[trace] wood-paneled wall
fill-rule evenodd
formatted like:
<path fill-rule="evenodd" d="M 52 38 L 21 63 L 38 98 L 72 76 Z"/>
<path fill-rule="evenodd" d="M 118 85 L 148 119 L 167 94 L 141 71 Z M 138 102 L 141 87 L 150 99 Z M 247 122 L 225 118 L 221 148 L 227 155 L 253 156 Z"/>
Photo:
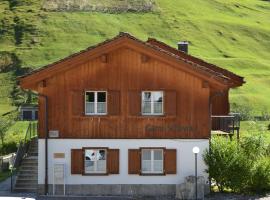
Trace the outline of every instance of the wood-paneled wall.
<path fill-rule="evenodd" d="M 102 56 L 94 59 L 88 62 L 56 75 L 46 80 L 46 87 L 42 87 L 42 93 L 48 96 L 48 102 L 49 130 L 59 130 L 60 138 L 209 138 L 209 104 L 210 88 L 203 86 L 203 81 L 196 77 L 150 57 L 147 59 L 142 59 L 142 54 L 129 48 L 123 47 L 108 54 L 105 60 Z M 172 104 L 175 104 L 175 112 L 166 113 L 166 108 L 164 116 L 150 117 L 133 114 L 131 108 L 135 108 L 140 105 L 140 98 L 137 106 L 135 102 L 130 100 L 130 93 L 135 91 L 140 93 L 143 90 L 164 90 L 167 94 L 171 93 L 172 99 Z M 110 114 L 106 116 L 85 116 L 83 113 L 83 94 L 85 90 L 101 90 L 114 91 L 119 100 L 119 104 L 113 103 L 119 108 L 109 109 Z M 39 121 L 41 125 L 39 131 L 39 137 L 45 137 L 44 126 L 44 101 L 40 100 L 39 111 Z M 176 129 L 165 128 L 157 131 L 146 131 L 146 125 L 158 127 L 179 127 Z M 163 105 L 170 107 L 167 100 Z M 111 101 L 117 102 L 116 98 L 111 98 Z M 185 127 L 191 127 L 191 129 L 185 129 Z"/>

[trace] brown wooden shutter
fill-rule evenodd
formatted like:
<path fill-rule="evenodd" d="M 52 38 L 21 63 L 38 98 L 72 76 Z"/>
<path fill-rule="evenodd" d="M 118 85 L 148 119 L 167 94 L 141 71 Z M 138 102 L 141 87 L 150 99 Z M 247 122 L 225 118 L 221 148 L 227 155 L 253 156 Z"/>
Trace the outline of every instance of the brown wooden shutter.
<path fill-rule="evenodd" d="M 165 115 L 173 115 L 173 116 L 177 114 L 177 92 L 175 91 L 167 90 L 169 91 L 165 91 L 165 100 L 164 104 L 165 110 L 164 108 Z"/>
<path fill-rule="evenodd" d="M 140 174 L 141 170 L 141 157 L 140 150 L 138 149 L 129 149 L 128 152 L 128 173 L 131 174 Z"/>
<path fill-rule="evenodd" d="M 108 149 L 107 160 L 107 165 L 108 173 L 111 174 L 119 174 L 119 149 Z"/>
<path fill-rule="evenodd" d="M 120 100 L 120 91 L 116 91 L 110 90 L 112 91 L 108 91 L 108 105 L 107 103 L 108 109 L 108 114 L 111 115 L 119 115 L 120 113 L 120 105 L 121 107 Z"/>
<path fill-rule="evenodd" d="M 81 149 L 71 149 L 71 174 L 82 174 L 83 170 L 83 150 Z"/>
<path fill-rule="evenodd" d="M 75 90 L 71 92 L 72 98 L 72 104 L 71 102 L 72 108 L 72 115 L 79 116 L 79 115 L 83 115 L 84 113 L 84 103 L 85 105 L 84 93 L 82 91 L 78 90 Z"/>
<path fill-rule="evenodd" d="M 128 97 L 129 113 L 131 115 L 141 115 L 141 92 L 137 90 L 131 90 L 133 91 L 129 91 Z"/>
<path fill-rule="evenodd" d="M 176 174 L 177 168 L 177 164 L 176 149 L 165 149 L 164 152 L 164 166 L 165 174 Z"/>

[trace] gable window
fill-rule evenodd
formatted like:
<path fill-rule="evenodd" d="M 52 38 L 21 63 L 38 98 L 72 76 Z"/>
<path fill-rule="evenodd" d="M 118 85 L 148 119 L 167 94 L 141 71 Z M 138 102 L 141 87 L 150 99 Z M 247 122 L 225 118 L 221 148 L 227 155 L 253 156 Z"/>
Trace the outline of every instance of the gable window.
<path fill-rule="evenodd" d="M 161 174 L 164 172 L 163 169 L 163 149 L 142 149 L 141 154 L 142 152 L 141 161 L 141 165 L 142 167 L 141 172 L 144 174 Z"/>
<path fill-rule="evenodd" d="M 163 92 L 161 91 L 143 91 L 142 94 L 142 114 L 145 115 L 162 115 L 163 113 Z"/>
<path fill-rule="evenodd" d="M 107 112 L 107 92 L 103 91 L 89 91 L 85 92 L 85 114 L 88 115 L 105 115 Z"/>
<path fill-rule="evenodd" d="M 107 162 L 106 164 L 107 158 L 107 150 L 105 149 L 85 149 L 84 156 L 84 173 L 87 174 L 103 174 L 107 172 Z"/>

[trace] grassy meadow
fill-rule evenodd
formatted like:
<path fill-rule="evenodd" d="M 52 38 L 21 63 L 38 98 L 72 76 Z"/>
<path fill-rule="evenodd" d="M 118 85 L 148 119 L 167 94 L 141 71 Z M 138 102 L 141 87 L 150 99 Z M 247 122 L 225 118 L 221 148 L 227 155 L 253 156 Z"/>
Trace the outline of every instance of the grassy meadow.
<path fill-rule="evenodd" d="M 243 87 L 231 91 L 230 97 L 231 101 L 239 105 L 251 107 L 254 114 L 260 115 L 261 111 L 266 109 L 270 110 L 270 26 L 269 22 L 270 16 L 270 5 L 269 1 L 253 0 L 238 1 L 234 0 L 196 0 L 192 1 L 176 0 L 156 0 L 156 7 L 154 11 L 148 12 L 101 13 L 97 12 L 46 12 L 42 10 L 40 0 L 21 1 L 10 8 L 8 0 L 0 1 L 0 14 L 0 18 L 4 19 L 7 31 L 0 37 L 0 50 L 15 52 L 22 63 L 22 67 L 38 68 L 116 35 L 121 31 L 129 32 L 139 38 L 145 40 L 149 37 L 154 37 L 175 47 L 178 40 L 190 40 L 190 54 L 219 65 L 245 77 L 246 83 Z M 0 114 L 12 109 L 8 96 L 10 85 L 14 84 L 14 76 L 0 73 L 1 82 Z M 14 17 L 17 24 L 17 29 L 7 28 L 14 26 Z M 3 84 L 3 80 L 8 77 L 8 82 Z"/>

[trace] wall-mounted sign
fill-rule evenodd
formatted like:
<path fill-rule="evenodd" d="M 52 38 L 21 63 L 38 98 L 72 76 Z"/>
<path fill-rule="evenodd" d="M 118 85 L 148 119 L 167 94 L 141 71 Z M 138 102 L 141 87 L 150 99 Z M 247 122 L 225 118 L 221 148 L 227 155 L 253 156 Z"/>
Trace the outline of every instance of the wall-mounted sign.
<path fill-rule="evenodd" d="M 60 137 L 59 136 L 59 131 L 57 130 L 50 130 L 49 133 L 49 137 L 56 138 Z"/>
<path fill-rule="evenodd" d="M 54 153 L 54 158 L 65 158 L 65 153 Z"/>

